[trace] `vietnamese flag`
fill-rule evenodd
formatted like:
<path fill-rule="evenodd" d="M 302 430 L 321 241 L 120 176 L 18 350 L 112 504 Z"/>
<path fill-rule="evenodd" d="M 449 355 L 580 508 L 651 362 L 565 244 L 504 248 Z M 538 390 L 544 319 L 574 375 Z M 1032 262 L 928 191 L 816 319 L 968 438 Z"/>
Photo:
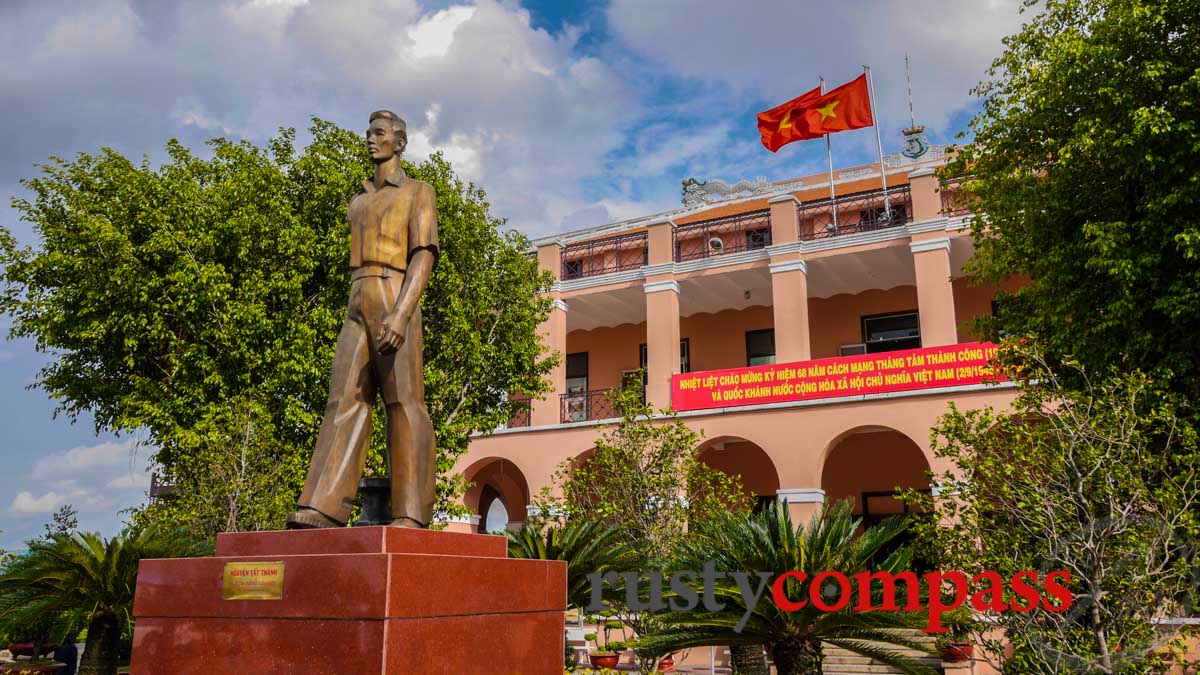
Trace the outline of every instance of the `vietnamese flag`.
<path fill-rule="evenodd" d="M 850 82 L 821 95 L 819 87 L 775 108 L 758 114 L 758 125 L 764 147 L 773 152 L 790 142 L 814 138 L 832 133 L 871 126 L 873 122 L 866 74 Z"/>

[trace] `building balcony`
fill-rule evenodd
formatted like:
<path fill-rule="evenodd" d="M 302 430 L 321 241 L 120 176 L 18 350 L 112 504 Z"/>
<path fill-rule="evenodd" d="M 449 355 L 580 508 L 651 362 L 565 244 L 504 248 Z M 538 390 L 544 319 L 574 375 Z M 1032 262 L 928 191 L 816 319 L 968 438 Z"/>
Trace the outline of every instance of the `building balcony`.
<path fill-rule="evenodd" d="M 516 428 L 529 427 L 531 424 L 531 399 L 526 396 L 510 396 L 509 401 L 513 404 L 512 409 L 512 413 L 506 425 L 506 428 Z"/>
<path fill-rule="evenodd" d="M 646 232 L 633 233 L 573 243 L 563 247 L 560 256 L 561 271 L 560 276 L 562 280 L 572 280 L 618 272 L 638 269 L 647 263 L 648 239 Z"/>
<path fill-rule="evenodd" d="M 910 187 L 906 184 L 885 190 L 880 189 L 839 196 L 835 198 L 804 202 L 797 205 L 798 237 L 803 242 L 900 227 L 913 222 Z"/>
<path fill-rule="evenodd" d="M 961 180 L 941 182 L 939 195 L 941 206 L 941 213 L 948 217 L 959 217 L 971 214 L 970 201 L 970 196 L 960 189 Z"/>
<path fill-rule="evenodd" d="M 611 396 L 611 389 L 572 392 L 560 395 L 560 422 L 565 423 L 591 421 L 609 419 L 616 416 L 615 408 Z"/>
<path fill-rule="evenodd" d="M 769 209 L 675 226 L 672 229 L 673 241 L 673 260 L 679 262 L 703 259 L 733 253 L 766 248 L 772 244 L 770 217 Z"/>

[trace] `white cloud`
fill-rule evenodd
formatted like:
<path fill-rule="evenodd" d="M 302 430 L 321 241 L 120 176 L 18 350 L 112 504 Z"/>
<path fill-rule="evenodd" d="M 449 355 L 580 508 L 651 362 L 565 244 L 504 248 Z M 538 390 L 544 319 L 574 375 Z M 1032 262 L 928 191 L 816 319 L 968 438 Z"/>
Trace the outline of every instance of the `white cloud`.
<path fill-rule="evenodd" d="M 0 4 L 0 86 L 11 103 L 0 115 L 12 141 L 0 163 L 0 189 L 52 154 L 67 156 L 107 145 L 135 158 L 177 136 L 192 148 L 213 133 L 261 142 L 280 126 L 305 127 L 310 114 L 359 130 L 372 109 L 390 108 L 409 119 L 411 158 L 442 150 L 464 177 L 486 189 L 496 214 L 536 236 L 558 231 L 576 213 L 646 213 L 678 199 L 678 181 L 685 177 L 792 177 L 801 162 L 767 154 L 744 139 L 746 101 L 784 101 L 822 73 L 834 83 L 856 76 L 861 62 L 874 64 L 886 142 L 897 142 L 896 130 L 907 124 L 902 55 L 911 52 L 917 118 L 946 140 L 946 120 L 970 100 L 967 91 L 1000 48 L 999 37 L 1017 27 L 1016 0 L 992 0 L 985 4 L 932 0 L 908 3 L 849 2 L 819 5 L 776 0 L 750 4 L 691 0 L 612 0 L 605 20 L 616 41 L 579 49 L 582 27 L 567 25 L 551 30 L 535 27 L 518 0 L 437 3 L 432 0 L 226 0 L 220 3 L 152 3 L 105 0 L 98 10 L 36 3 Z M 661 76 L 703 85 L 683 96 L 655 90 Z M 81 26 L 94 26 L 104 46 L 78 57 Z M 844 151 L 864 152 L 874 139 L 866 132 L 834 140 Z M 90 122 L 85 127 L 61 129 L 50 112 L 66 108 Z M 660 136 L 649 133 L 661 124 L 674 125 Z"/>
<path fill-rule="evenodd" d="M 37 460 L 34 465 L 33 476 L 38 478 L 91 471 L 102 468 L 131 464 L 136 458 L 135 451 L 138 445 L 136 440 L 130 439 L 122 442 L 111 441 L 89 446 L 76 447 L 60 453 L 56 453 Z"/>
<path fill-rule="evenodd" d="M 15 143 L 0 163 L 0 186 L 10 184 L 52 153 L 67 156 L 108 145 L 132 157 L 158 152 L 168 138 L 179 137 L 192 148 L 214 133 L 261 142 L 282 126 L 306 127 L 311 114 L 353 129 L 365 128 L 369 111 L 389 108 L 408 119 L 413 160 L 441 149 L 463 177 L 486 189 L 496 214 L 537 235 L 554 231 L 563 217 L 592 203 L 581 187 L 582 180 L 604 171 L 605 157 L 624 142 L 619 129 L 639 115 L 638 93 L 629 80 L 603 60 L 576 51 L 581 29 L 568 25 L 550 31 L 533 26 L 529 13 L 515 3 L 487 0 L 436 7 L 432 0 L 310 0 L 231 0 L 220 3 L 136 3 L 131 0 L 106 0 L 106 34 L 124 35 L 124 49 L 103 51 L 65 71 L 31 57 L 37 46 L 61 42 L 67 26 L 86 25 L 92 14 L 70 5 L 57 6 L 51 20 L 30 9 L 6 10 L 0 3 L 0 86 L 16 104 L 0 114 L 0 124 L 9 123 Z M 59 130 L 48 111 L 70 109 L 90 120 L 86 128 Z"/>
<path fill-rule="evenodd" d="M 132 471 L 121 475 L 109 481 L 107 487 L 113 489 L 140 489 L 144 490 L 149 488 L 151 483 L 150 473 L 143 471 L 139 473 Z"/>
<path fill-rule="evenodd" d="M 407 34 L 411 42 L 410 55 L 417 58 L 439 59 L 445 57 L 454 40 L 455 31 L 466 21 L 470 19 L 476 10 L 472 7 L 455 6 L 435 13 L 409 28 Z"/>
<path fill-rule="evenodd" d="M 115 0 L 110 2 L 104 2 L 76 14 L 64 14 L 57 19 L 47 32 L 42 47 L 34 58 L 55 61 L 84 60 L 107 54 L 118 54 L 128 51 L 136 41 L 139 23 L 137 15 L 127 3 Z"/>
<path fill-rule="evenodd" d="M 712 1 L 670 0 L 648 3 L 637 0 L 613 0 L 608 10 L 609 25 L 622 43 L 668 71 L 715 83 L 726 98 L 748 95 L 782 102 L 815 85 L 822 74 L 832 86 L 859 76 L 862 64 L 871 64 L 878 96 L 876 103 L 885 130 L 908 125 L 903 54 L 908 51 L 912 64 L 914 106 L 919 121 L 943 129 L 950 115 L 970 101 L 969 89 L 983 77 L 985 69 L 1000 52 L 1002 38 L 1020 26 L 1019 0 L 996 0 L 986 4 L 944 0 L 882 3 L 863 0 L 819 4 L 789 0 L 771 0 L 747 4 Z"/>
<path fill-rule="evenodd" d="M 10 511 L 17 515 L 33 515 L 50 513 L 66 501 L 65 497 L 52 491 L 36 497 L 30 491 L 21 491 L 13 500 L 10 506 Z"/>

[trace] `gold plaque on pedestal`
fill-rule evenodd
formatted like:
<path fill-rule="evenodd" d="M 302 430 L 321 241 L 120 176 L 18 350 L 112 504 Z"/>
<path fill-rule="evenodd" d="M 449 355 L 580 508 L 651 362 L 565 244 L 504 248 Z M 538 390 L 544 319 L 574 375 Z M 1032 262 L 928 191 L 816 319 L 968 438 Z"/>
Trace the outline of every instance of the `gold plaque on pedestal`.
<path fill-rule="evenodd" d="M 282 598 L 285 564 L 281 561 L 272 561 L 268 562 L 225 562 L 222 584 L 222 599 L 227 600 L 278 600 Z"/>

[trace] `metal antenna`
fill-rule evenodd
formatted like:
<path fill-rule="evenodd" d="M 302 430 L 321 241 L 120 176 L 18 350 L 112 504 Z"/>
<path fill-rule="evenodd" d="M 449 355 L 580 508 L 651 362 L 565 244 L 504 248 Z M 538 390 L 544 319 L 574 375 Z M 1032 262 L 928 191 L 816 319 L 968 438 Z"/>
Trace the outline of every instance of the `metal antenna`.
<path fill-rule="evenodd" d="M 910 128 L 916 128 L 915 117 L 913 111 L 913 105 L 911 83 L 911 75 L 909 57 L 907 51 L 905 54 L 906 76 L 908 103 L 910 114 Z"/>

